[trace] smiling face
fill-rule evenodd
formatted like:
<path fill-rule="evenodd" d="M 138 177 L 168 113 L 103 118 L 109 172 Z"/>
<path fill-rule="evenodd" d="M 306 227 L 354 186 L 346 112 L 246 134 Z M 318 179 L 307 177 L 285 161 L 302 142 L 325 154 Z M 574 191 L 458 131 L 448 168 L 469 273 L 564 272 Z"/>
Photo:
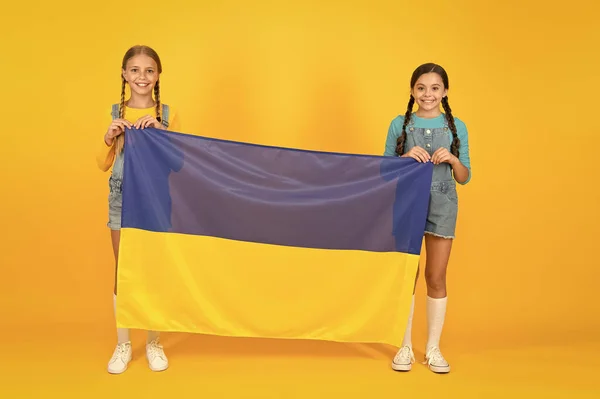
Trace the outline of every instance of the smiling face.
<path fill-rule="evenodd" d="M 446 96 L 448 91 L 444 84 L 442 77 L 438 73 L 430 72 L 419 76 L 411 90 L 411 93 L 415 100 L 419 108 L 420 113 L 426 116 L 437 116 L 440 112 L 439 108 L 442 98 Z"/>
<path fill-rule="evenodd" d="M 159 76 L 159 67 L 153 58 L 145 54 L 138 54 L 128 59 L 123 69 L 123 77 L 127 82 L 131 88 L 132 94 L 140 96 L 146 96 L 151 95 L 158 80 Z"/>

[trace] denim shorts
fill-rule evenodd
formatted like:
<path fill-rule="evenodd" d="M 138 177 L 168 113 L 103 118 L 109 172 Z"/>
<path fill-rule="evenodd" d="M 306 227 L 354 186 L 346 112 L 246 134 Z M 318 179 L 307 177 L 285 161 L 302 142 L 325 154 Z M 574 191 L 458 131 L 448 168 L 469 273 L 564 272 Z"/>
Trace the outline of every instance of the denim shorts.
<path fill-rule="evenodd" d="M 108 213 L 108 221 L 107 226 L 112 230 L 121 230 L 122 198 L 122 183 L 124 159 L 122 152 L 116 157 L 109 180 Z"/>
<path fill-rule="evenodd" d="M 108 221 L 107 226 L 112 230 L 121 230 L 122 199 L 122 192 L 121 188 L 122 184 L 122 180 L 111 176 L 109 179 L 108 214 Z"/>
<path fill-rule="evenodd" d="M 451 239 L 455 239 L 455 232 L 458 209 L 458 199 L 455 182 L 451 181 L 443 181 L 439 182 L 433 182 L 431 186 L 428 214 L 426 224 L 425 233 L 444 238 Z"/>
<path fill-rule="evenodd" d="M 436 236 L 449 239 L 454 239 L 457 219 L 458 207 L 458 198 L 456 188 L 456 183 L 453 177 L 451 168 L 449 164 L 445 163 L 434 166 L 429 203 L 429 207 L 426 224 L 425 233 Z M 415 146 L 423 148 L 431 155 L 440 148 L 445 148 L 450 151 L 452 141 L 450 132 L 446 124 L 437 128 L 420 128 L 414 127 L 414 122 L 412 118 L 407 127 L 407 135 L 405 147 L 405 153 Z"/>

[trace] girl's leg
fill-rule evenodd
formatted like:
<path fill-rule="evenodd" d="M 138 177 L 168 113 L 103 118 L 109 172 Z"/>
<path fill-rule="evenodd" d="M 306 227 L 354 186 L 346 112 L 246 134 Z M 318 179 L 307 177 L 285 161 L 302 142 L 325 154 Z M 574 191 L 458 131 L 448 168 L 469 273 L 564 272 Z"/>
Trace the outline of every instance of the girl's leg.
<path fill-rule="evenodd" d="M 118 258 L 119 251 L 120 237 L 120 230 L 111 230 L 111 238 L 115 260 L 115 266 L 114 289 L 114 296 L 113 294 L 115 317 L 116 315 L 116 308 L 117 286 Z M 117 328 L 117 333 L 118 343 L 121 344 L 126 343 L 130 341 L 129 333 L 129 329 L 121 328 Z"/>
<path fill-rule="evenodd" d="M 414 310 L 415 302 L 415 292 L 420 270 L 419 266 L 416 273 L 414 288 L 413 286 L 413 293 L 410 311 L 402 346 L 408 346 L 412 348 L 412 327 Z"/>
<path fill-rule="evenodd" d="M 114 254 L 115 262 L 115 270 L 114 291 L 114 295 L 118 294 L 117 293 L 117 278 L 118 262 L 118 258 L 120 242 L 120 230 L 111 230 L 111 240 Z"/>
<path fill-rule="evenodd" d="M 420 267 L 418 267 L 416 274 L 411 305 L 408 319 L 402 345 L 401 347 L 395 356 L 392 364 L 392 368 L 397 371 L 407 371 L 411 370 L 413 361 L 415 361 L 412 349 L 412 328 L 415 300 L 415 292 L 420 270 Z"/>
<path fill-rule="evenodd" d="M 439 348 L 441 335 L 445 319 L 447 299 L 446 278 L 446 272 L 453 242 L 451 239 L 447 239 L 427 234 L 425 237 L 427 261 L 426 266 L 425 275 L 427 287 L 427 306 L 428 336 L 426 348 L 426 359 L 432 372 L 446 373 L 450 371 L 450 366 L 443 357 Z"/>
<path fill-rule="evenodd" d="M 127 363 L 131 360 L 131 346 L 129 336 L 129 329 L 121 328 L 117 328 L 118 342 L 117 348 L 111 360 L 112 364 L 113 373 L 119 373 L 125 371 L 127 367 Z M 168 360 L 159 341 L 159 333 L 155 331 L 148 331 L 148 335 L 146 347 L 146 353 L 150 368 L 154 371 L 160 371 L 165 370 L 168 366 Z M 115 313 L 116 311 L 117 281 L 119 247 L 120 241 L 120 230 L 111 230 L 111 236 L 115 259 L 115 280 L 114 285 Z M 111 364 L 109 364 L 109 372 L 111 368 Z M 124 354 L 120 357 L 118 353 Z"/>
<path fill-rule="evenodd" d="M 109 373 L 114 374 L 119 374 L 125 371 L 132 357 L 132 352 L 128 329 L 122 328 L 117 328 L 117 333 L 118 343 L 110 360 L 108 366 Z M 115 274 L 113 300 L 114 309 L 116 317 L 117 283 L 118 258 L 120 238 L 120 230 L 111 230 L 111 238 L 115 260 Z"/>

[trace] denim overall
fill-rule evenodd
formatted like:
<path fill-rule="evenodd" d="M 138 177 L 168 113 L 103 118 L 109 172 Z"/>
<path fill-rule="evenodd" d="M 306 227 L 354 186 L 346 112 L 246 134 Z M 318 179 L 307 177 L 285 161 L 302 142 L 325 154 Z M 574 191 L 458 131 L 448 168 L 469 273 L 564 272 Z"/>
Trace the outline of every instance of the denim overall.
<path fill-rule="evenodd" d="M 455 238 L 455 231 L 458 208 L 458 198 L 456 188 L 456 183 L 453 177 L 451 166 L 447 163 L 442 163 L 434 166 L 429 207 L 425 231 L 426 233 L 445 238 Z M 446 121 L 444 121 L 444 126 L 439 128 L 420 128 L 414 127 L 413 117 L 406 128 L 407 135 L 404 153 L 406 153 L 416 146 L 423 147 L 431 157 L 438 148 L 445 147 L 449 152 L 453 137 Z"/>
<path fill-rule="evenodd" d="M 116 154 L 111 175 L 109 179 L 109 195 L 108 199 L 109 205 L 109 219 L 107 226 L 112 230 L 120 230 L 121 226 L 122 196 L 122 185 L 124 161 L 124 153 L 123 152 Z M 162 104 L 162 125 L 167 129 L 169 125 L 169 106 L 165 104 Z M 111 114 L 113 120 L 118 119 L 120 115 L 119 110 L 120 104 L 113 104 Z"/>

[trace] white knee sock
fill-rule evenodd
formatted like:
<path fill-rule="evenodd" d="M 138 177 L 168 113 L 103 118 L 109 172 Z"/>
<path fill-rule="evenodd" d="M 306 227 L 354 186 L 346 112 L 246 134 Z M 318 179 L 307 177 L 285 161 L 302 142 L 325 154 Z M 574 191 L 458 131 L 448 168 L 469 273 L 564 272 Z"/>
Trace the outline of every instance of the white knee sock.
<path fill-rule="evenodd" d="M 415 302 L 415 296 L 413 293 L 410 311 L 406 327 L 405 334 L 403 340 L 402 346 L 408 346 L 412 348 L 412 342 L 411 338 L 412 334 L 412 327 L 414 310 Z"/>
<path fill-rule="evenodd" d="M 118 342 L 119 344 L 129 342 L 130 340 L 129 333 L 129 329 L 123 328 L 117 328 L 117 334 Z M 115 316 L 116 318 L 116 300 L 117 296 L 113 293 L 113 300 Z"/>
<path fill-rule="evenodd" d="M 444 323 L 447 303 L 447 297 L 441 298 L 432 298 L 428 296 L 427 299 L 427 308 L 428 330 L 428 338 L 426 348 L 427 352 L 431 347 L 439 347 L 441 335 Z"/>

